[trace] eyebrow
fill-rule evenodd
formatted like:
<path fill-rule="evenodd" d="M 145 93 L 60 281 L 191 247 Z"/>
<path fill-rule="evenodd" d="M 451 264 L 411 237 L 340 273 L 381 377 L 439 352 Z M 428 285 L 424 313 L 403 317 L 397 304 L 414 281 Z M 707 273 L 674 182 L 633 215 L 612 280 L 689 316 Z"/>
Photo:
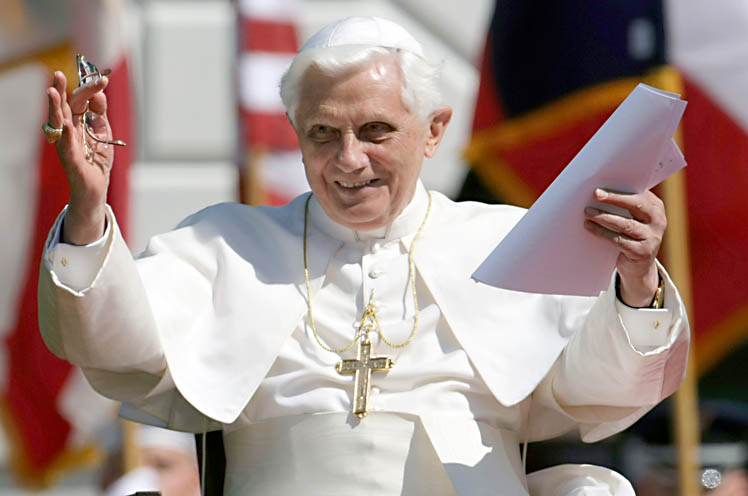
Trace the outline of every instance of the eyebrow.
<path fill-rule="evenodd" d="M 359 131 L 369 124 L 376 123 L 384 124 L 393 130 L 397 128 L 393 122 L 387 119 L 383 118 L 374 118 L 369 120 L 358 126 L 357 125 L 356 131 Z M 339 130 L 339 127 L 329 124 L 325 124 L 324 121 L 312 121 L 312 123 L 308 125 L 304 132 L 308 135 L 313 133 L 316 126 L 324 126 L 329 127 L 335 130 Z"/>

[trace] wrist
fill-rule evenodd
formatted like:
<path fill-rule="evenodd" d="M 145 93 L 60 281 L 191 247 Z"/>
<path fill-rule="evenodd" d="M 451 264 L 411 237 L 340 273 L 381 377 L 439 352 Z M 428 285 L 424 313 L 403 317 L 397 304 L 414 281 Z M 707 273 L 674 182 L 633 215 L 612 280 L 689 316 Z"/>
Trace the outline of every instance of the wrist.
<path fill-rule="evenodd" d="M 85 209 L 73 204 L 72 199 L 65 214 L 61 230 L 61 241 L 65 243 L 76 245 L 87 245 L 101 238 L 104 234 L 106 223 L 106 209 L 104 203 L 95 207 Z"/>
<path fill-rule="evenodd" d="M 620 272 L 616 282 L 616 290 L 619 300 L 628 306 L 634 308 L 656 308 L 651 305 L 658 299 L 658 295 L 660 295 L 659 301 L 661 302 L 661 295 L 664 290 L 663 282 L 659 274 L 656 264 L 653 263 L 648 271 L 644 276 L 637 277 L 626 276 Z"/>

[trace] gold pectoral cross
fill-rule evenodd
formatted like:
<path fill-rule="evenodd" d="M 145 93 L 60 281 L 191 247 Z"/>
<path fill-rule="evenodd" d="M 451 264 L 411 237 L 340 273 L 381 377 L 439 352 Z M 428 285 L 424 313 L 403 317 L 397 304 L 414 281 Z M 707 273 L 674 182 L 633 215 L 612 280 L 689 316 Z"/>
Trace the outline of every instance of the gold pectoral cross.
<path fill-rule="evenodd" d="M 363 339 L 359 342 L 358 350 L 356 359 L 351 359 L 341 360 L 336 366 L 337 372 L 343 375 L 348 375 L 355 374 L 354 382 L 353 411 L 357 418 L 361 419 L 367 415 L 369 398 L 371 386 L 371 376 L 372 372 L 382 373 L 387 372 L 394 366 L 394 362 L 388 357 L 371 357 L 372 346 L 367 333 Z"/>

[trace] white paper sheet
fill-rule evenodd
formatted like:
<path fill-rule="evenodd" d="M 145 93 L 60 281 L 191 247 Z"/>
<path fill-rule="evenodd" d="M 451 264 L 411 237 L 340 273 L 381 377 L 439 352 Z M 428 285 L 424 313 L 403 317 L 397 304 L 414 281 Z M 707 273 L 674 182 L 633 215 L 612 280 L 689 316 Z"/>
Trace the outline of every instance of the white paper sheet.
<path fill-rule="evenodd" d="M 679 96 L 640 83 L 623 102 L 473 274 L 476 280 L 501 288 L 536 293 L 595 296 L 608 287 L 618 254 L 617 249 L 609 243 L 599 239 L 584 229 L 584 206 L 596 204 L 593 194 L 596 187 L 604 187 L 627 192 L 641 192 L 652 187 L 687 164 L 672 137 L 687 105 Z"/>

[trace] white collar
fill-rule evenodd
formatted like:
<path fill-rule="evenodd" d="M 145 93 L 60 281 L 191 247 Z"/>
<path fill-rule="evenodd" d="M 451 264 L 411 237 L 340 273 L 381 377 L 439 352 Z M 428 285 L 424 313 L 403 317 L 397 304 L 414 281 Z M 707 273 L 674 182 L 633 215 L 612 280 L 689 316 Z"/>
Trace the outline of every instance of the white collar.
<path fill-rule="evenodd" d="M 421 224 L 428 208 L 428 196 L 425 188 L 419 179 L 413 198 L 401 213 L 390 225 L 371 230 L 353 230 L 336 222 L 329 217 L 314 196 L 310 200 L 309 213 L 310 221 L 312 225 L 332 237 L 345 242 L 353 242 L 377 239 L 387 241 L 398 240 L 413 234 L 417 231 Z"/>

